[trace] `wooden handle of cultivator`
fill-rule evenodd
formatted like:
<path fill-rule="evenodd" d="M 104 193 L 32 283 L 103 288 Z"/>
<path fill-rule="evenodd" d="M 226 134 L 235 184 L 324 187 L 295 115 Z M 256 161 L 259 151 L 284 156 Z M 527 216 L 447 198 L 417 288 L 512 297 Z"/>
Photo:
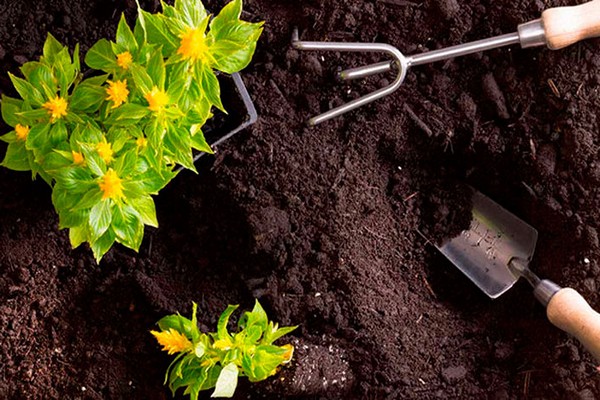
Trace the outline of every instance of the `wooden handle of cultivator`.
<path fill-rule="evenodd" d="M 548 318 L 552 324 L 577 338 L 590 352 L 600 362 L 600 314 L 591 308 L 587 301 L 576 291 L 570 288 L 563 288 L 556 293 L 551 299 L 547 306 L 547 314 Z"/>
<path fill-rule="evenodd" d="M 544 11 L 541 17 L 548 47 L 553 50 L 563 48 L 582 40 L 595 37 L 600 36 L 600 0 L 594 0 L 577 6 L 552 8 Z"/>

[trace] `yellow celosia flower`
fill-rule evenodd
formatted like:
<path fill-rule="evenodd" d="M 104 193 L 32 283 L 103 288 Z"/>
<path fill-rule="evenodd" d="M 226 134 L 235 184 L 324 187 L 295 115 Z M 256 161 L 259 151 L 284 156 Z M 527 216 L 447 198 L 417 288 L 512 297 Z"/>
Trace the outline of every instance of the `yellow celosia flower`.
<path fill-rule="evenodd" d="M 144 148 L 147 146 L 148 142 L 148 140 L 144 137 L 139 137 L 136 141 L 136 145 L 140 148 Z"/>
<path fill-rule="evenodd" d="M 163 346 L 162 350 L 167 351 L 169 355 L 177 353 L 184 352 L 192 350 L 193 345 L 187 337 L 183 334 L 171 328 L 167 331 L 161 332 L 153 331 L 149 331 L 157 340 L 159 344 Z"/>
<path fill-rule="evenodd" d="M 66 100 L 57 95 L 55 98 L 49 100 L 41 106 L 46 109 L 51 116 L 50 121 L 53 122 L 67 115 L 67 108 L 68 104 Z"/>
<path fill-rule="evenodd" d="M 26 141 L 28 135 L 30 130 L 29 126 L 25 126 L 20 124 L 16 124 L 15 129 L 16 136 L 18 140 L 25 141 Z"/>
<path fill-rule="evenodd" d="M 104 175 L 98 183 L 100 189 L 103 193 L 102 198 L 104 200 L 109 198 L 114 199 L 123 197 L 123 188 L 122 181 L 114 170 L 111 167 Z"/>
<path fill-rule="evenodd" d="M 181 38 L 180 45 L 177 51 L 184 59 L 189 59 L 193 61 L 199 60 L 205 63 L 209 63 L 211 59 L 209 48 L 206 42 L 206 37 L 203 31 L 199 29 L 189 29 L 179 37 Z"/>
<path fill-rule="evenodd" d="M 290 362 L 293 356 L 294 349 L 293 345 L 289 344 L 286 344 L 281 347 L 286 349 L 286 351 L 283 355 L 284 359 L 281 363 L 286 364 Z"/>
<path fill-rule="evenodd" d="M 106 90 L 107 96 L 106 100 L 114 102 L 112 109 L 117 107 L 124 103 L 127 99 L 129 92 L 127 88 L 127 80 L 125 79 L 123 80 L 118 80 L 114 82 L 109 80 L 108 82 L 109 86 Z"/>
<path fill-rule="evenodd" d="M 117 65 L 122 68 L 126 70 L 129 68 L 133 61 L 133 57 L 129 51 L 126 51 L 121 53 L 117 54 Z"/>
<path fill-rule="evenodd" d="M 84 162 L 84 157 L 82 153 L 74 151 L 72 151 L 73 163 L 77 165 L 82 165 Z"/>
<path fill-rule="evenodd" d="M 158 89 L 158 87 L 154 86 L 153 89 L 144 96 L 148 103 L 148 108 L 152 111 L 157 112 L 162 110 L 165 105 L 169 102 L 168 95 L 162 90 Z"/>
<path fill-rule="evenodd" d="M 112 145 L 111 144 L 107 142 L 105 137 L 103 137 L 103 140 L 96 145 L 96 149 L 101 158 L 102 158 L 107 165 L 111 163 L 113 159 L 113 155 L 114 153 L 112 149 Z"/>
<path fill-rule="evenodd" d="M 224 338 L 226 339 L 219 339 L 214 342 L 214 347 L 220 350 L 227 350 L 231 349 L 234 345 L 234 343 L 228 338 Z"/>

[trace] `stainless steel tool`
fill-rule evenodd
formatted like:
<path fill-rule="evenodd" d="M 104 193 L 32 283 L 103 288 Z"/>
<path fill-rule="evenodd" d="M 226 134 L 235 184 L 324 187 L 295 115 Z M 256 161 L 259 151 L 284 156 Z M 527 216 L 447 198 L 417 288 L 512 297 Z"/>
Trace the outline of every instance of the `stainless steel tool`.
<path fill-rule="evenodd" d="M 436 247 L 490 298 L 497 298 L 511 288 L 520 277 L 524 277 L 533 287 L 535 297 L 546 307 L 548 318 L 552 324 L 576 337 L 600 362 L 600 314 L 593 310 L 583 297 L 573 289 L 561 287 L 551 281 L 538 278 L 528 267 L 530 260 L 534 253 L 538 235 L 535 229 L 481 193 L 475 191 L 473 195 L 472 221 L 469 228 L 456 237 L 448 240 Z"/>
<path fill-rule="evenodd" d="M 584 39 L 600 36 L 600 0 L 594 0 L 578 6 L 552 8 L 544 11 L 539 19 L 518 25 L 516 32 L 419 54 L 406 56 L 395 47 L 389 44 L 379 43 L 329 42 L 300 41 L 297 29 L 293 33 L 292 46 L 299 50 L 353 52 L 377 52 L 389 54 L 393 60 L 342 71 L 338 76 L 344 80 L 356 79 L 396 69 L 397 73 L 395 80 L 389 85 L 310 119 L 308 124 L 315 125 L 341 115 L 392 93 L 400 87 L 410 67 L 434 62 L 519 43 L 522 48 L 534 47 L 544 45 L 553 50 L 568 46 Z"/>

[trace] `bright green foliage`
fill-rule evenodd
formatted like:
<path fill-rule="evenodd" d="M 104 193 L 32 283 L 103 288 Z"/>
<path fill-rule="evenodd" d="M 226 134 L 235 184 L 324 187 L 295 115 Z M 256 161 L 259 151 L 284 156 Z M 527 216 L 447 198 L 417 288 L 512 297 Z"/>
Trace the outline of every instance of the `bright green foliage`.
<path fill-rule="evenodd" d="M 161 332 L 151 331 L 166 352 L 177 355 L 167 370 L 165 380 L 174 395 L 179 388 L 185 388 L 184 394 L 189 394 L 192 400 L 197 400 L 200 391 L 215 388 L 211 397 L 233 397 L 239 376 L 246 376 L 252 382 L 261 381 L 276 373 L 280 365 L 290 362 L 294 349 L 291 344 L 280 346 L 272 344 L 278 339 L 294 330 L 296 326 L 279 328 L 278 324 L 271 322 L 257 300 L 252 311 L 244 313 L 238 324 L 238 332 L 228 333 L 227 326 L 230 316 L 239 306 L 228 306 L 219 319 L 216 333 L 203 333 L 198 330 L 196 319 L 197 306 L 194 302 L 191 320 L 177 314 L 164 317 L 158 323 Z"/>
<path fill-rule="evenodd" d="M 151 14 L 139 9 L 134 30 L 121 17 L 114 42 L 102 38 L 85 54 L 85 64 L 98 73 L 94 76 L 83 80 L 77 46 L 73 54 L 49 34 L 39 61 L 25 63 L 21 68 L 22 78 L 9 74 L 20 99 L 1 96 L 2 119 L 14 129 L 0 138 L 9 144 L 2 166 L 19 171 L 31 171 L 34 178 L 39 174 L 53 189 L 53 203 L 60 217 L 60 228 L 68 228 L 73 248 L 88 241 L 98 262 L 116 241 L 137 251 L 143 238 L 144 225 L 157 226 L 153 197 L 175 176 L 177 165 L 194 171 L 193 150 L 212 153 L 201 128 L 212 115 L 212 106 L 224 111 L 221 101 L 219 84 L 215 72 L 234 73 L 246 67 L 250 61 L 262 30 L 262 23 L 250 23 L 239 20 L 243 1 L 233 0 L 215 17 L 208 15 L 200 0 L 175 0 L 174 6 L 163 4 L 163 13 Z"/>

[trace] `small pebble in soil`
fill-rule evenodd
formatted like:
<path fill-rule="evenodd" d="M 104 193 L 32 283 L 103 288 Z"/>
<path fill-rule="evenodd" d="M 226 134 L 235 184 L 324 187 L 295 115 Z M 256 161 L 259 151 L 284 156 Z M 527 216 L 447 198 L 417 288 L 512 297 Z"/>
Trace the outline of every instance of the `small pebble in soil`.
<path fill-rule="evenodd" d="M 444 369 L 441 373 L 443 379 L 448 383 L 455 383 L 462 380 L 466 377 L 467 371 L 465 367 L 461 365 L 462 366 L 452 366 Z"/>

